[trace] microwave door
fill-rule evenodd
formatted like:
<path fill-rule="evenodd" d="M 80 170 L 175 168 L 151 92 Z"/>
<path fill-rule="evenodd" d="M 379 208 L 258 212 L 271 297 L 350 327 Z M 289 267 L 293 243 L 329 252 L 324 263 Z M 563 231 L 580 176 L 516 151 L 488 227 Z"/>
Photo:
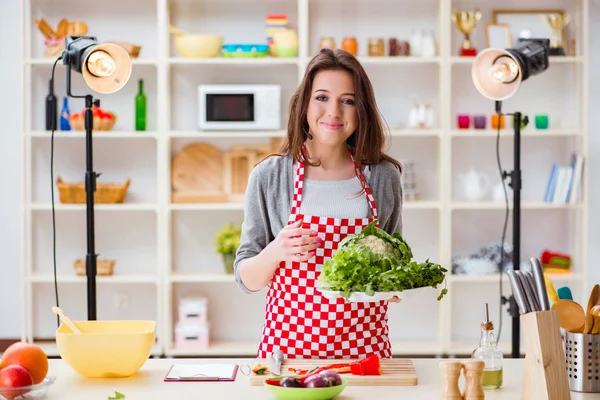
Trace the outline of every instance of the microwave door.
<path fill-rule="evenodd" d="M 204 110 L 205 116 L 204 123 L 208 129 L 235 129 L 238 127 L 242 129 L 250 128 L 255 122 L 255 96 L 251 93 L 207 93 L 204 98 L 205 100 Z"/>

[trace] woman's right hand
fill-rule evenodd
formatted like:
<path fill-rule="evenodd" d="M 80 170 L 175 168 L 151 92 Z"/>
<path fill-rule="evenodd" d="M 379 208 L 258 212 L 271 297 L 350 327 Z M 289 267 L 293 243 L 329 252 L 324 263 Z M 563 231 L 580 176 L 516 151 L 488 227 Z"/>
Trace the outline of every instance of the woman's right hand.
<path fill-rule="evenodd" d="M 317 236 L 317 232 L 309 229 L 302 228 L 302 219 L 290 224 L 286 225 L 278 234 L 276 238 L 268 245 L 270 255 L 277 264 L 282 261 L 299 262 L 305 262 L 314 256 L 316 248 L 321 246 L 322 239 Z"/>

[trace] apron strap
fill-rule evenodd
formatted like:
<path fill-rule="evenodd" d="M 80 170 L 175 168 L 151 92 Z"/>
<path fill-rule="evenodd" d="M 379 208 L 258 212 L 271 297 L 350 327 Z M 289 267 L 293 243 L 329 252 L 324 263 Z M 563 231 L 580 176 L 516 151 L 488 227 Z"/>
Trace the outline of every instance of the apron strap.
<path fill-rule="evenodd" d="M 293 217 L 289 220 L 295 219 L 295 215 L 299 213 L 301 203 L 305 169 L 304 164 L 301 160 L 297 165 L 295 171 L 294 190 L 291 213 Z M 350 147 L 348 147 L 348 151 L 355 168 L 355 173 L 365 193 L 366 198 L 372 212 L 373 219 L 378 219 L 377 209 L 374 197 L 365 177 L 358 164 L 355 160 L 352 151 Z M 306 149 L 303 147 L 303 155 Z"/>

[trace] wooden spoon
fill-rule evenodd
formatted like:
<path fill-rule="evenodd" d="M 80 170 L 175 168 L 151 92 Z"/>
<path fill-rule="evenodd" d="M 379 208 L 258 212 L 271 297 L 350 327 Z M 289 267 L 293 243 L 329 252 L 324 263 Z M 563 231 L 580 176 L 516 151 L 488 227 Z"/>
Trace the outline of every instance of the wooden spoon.
<path fill-rule="evenodd" d="M 59 307 L 53 306 L 52 311 L 57 314 L 60 318 L 61 321 L 71 328 L 72 331 L 76 334 L 80 334 L 82 333 L 68 317 L 64 315 L 62 310 Z"/>
<path fill-rule="evenodd" d="M 591 308 L 590 312 L 594 318 L 594 323 L 593 328 L 591 332 L 591 334 L 599 334 L 600 332 L 600 305 L 596 305 Z"/>
<path fill-rule="evenodd" d="M 598 299 L 600 295 L 600 285 L 596 284 L 593 288 L 590 294 L 587 306 L 586 313 L 586 317 L 584 331 L 583 333 L 587 334 L 592 333 L 595 323 L 595 319 L 590 312 L 593 306 L 597 305 Z M 600 325 L 596 328 L 600 329 Z"/>
<path fill-rule="evenodd" d="M 187 32 L 181 30 L 171 25 L 169 25 L 169 29 L 172 34 L 179 35 L 187 35 Z"/>
<path fill-rule="evenodd" d="M 577 302 L 570 300 L 565 300 L 561 299 L 552 305 L 551 310 L 557 310 L 560 326 L 567 331 L 573 333 L 582 333 L 585 326 L 585 313 L 582 307 Z"/>

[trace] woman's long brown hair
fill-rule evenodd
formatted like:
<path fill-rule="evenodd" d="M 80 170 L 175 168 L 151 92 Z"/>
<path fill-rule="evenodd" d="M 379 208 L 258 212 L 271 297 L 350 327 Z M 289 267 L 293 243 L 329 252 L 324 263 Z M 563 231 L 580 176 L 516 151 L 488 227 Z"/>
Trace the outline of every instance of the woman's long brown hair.
<path fill-rule="evenodd" d="M 287 132 L 287 138 L 282 144 L 281 155 L 293 155 L 295 161 L 302 161 L 306 164 L 313 166 L 317 165 L 303 158 L 303 146 L 306 139 L 308 130 L 307 111 L 311 95 L 313 81 L 318 72 L 326 70 L 340 70 L 349 72 L 353 78 L 355 94 L 355 103 L 358 115 L 356 131 L 347 139 L 347 144 L 352 148 L 355 160 L 362 172 L 367 165 L 388 161 L 402 171 L 402 165 L 396 160 L 385 153 L 384 149 L 386 133 L 383 127 L 387 128 L 377 106 L 373 88 L 371 82 L 362 66 L 354 56 L 343 50 L 322 49 L 309 63 L 302 80 L 289 102 L 289 114 Z"/>

